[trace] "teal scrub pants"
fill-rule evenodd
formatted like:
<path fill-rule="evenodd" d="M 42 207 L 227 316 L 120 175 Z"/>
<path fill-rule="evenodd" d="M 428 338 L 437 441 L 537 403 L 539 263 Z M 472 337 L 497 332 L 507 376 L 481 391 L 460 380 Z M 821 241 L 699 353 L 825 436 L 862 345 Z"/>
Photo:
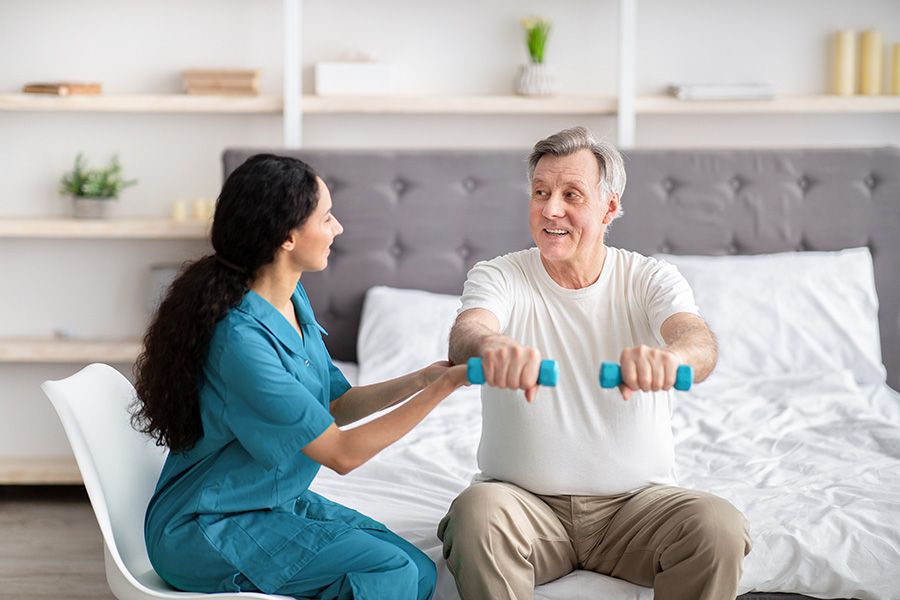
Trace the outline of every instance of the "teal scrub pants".
<path fill-rule="evenodd" d="M 295 577 L 273 593 L 308 600 L 431 600 L 436 584 L 436 569 L 434 563 L 416 547 L 394 533 L 371 530 L 355 529 L 338 536 L 298 572 Z M 239 588 L 243 591 L 259 591 L 247 580 L 240 576 Z"/>

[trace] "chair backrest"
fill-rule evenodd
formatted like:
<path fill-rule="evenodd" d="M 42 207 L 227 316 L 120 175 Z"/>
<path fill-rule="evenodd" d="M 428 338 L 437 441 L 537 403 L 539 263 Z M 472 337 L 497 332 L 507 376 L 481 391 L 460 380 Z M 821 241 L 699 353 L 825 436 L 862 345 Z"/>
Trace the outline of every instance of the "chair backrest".
<path fill-rule="evenodd" d="M 61 420 L 72 448 L 102 534 L 109 555 L 121 570 L 128 570 L 123 575 L 144 579 L 153 572 L 145 546 L 143 528 L 145 512 L 165 460 L 166 451 L 132 428 L 128 409 L 135 398 L 135 389 L 122 374 L 106 364 L 92 364 L 66 379 L 44 382 L 41 387 L 51 401 Z"/>

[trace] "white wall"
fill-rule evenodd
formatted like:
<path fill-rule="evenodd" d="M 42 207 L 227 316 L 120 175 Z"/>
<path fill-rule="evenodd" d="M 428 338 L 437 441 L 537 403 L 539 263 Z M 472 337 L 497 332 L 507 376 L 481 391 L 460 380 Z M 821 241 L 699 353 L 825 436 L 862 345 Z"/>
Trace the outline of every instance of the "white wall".
<path fill-rule="evenodd" d="M 531 0 L 303 0 L 302 19 L 304 90 L 313 91 L 312 64 L 361 52 L 398 64 L 401 94 L 511 94 L 514 68 L 526 59 L 518 18 L 536 12 L 555 20 L 546 59 L 557 70 L 561 94 L 615 95 L 618 3 L 614 0 L 560 0 L 550 3 Z M 281 3 L 277 0 L 170 0 L 121 2 L 117 0 L 4 0 L 0 5 L 0 91 L 18 91 L 25 82 L 65 79 L 102 82 L 107 92 L 179 92 L 181 70 L 194 67 L 263 69 L 262 92 L 278 94 L 281 88 Z M 886 41 L 900 42 L 900 3 L 895 0 L 731 0 L 638 0 L 637 93 L 659 93 L 671 82 L 770 82 L 786 95 L 826 93 L 829 83 L 829 36 L 837 28 L 881 27 Z M 173 198 L 215 194 L 220 183 L 219 155 L 222 148 L 236 144 L 278 145 L 281 141 L 280 116 L 188 115 L 4 112 L 0 114 L 0 164 L 7 176 L 0 214 L 42 214 L 65 211 L 65 203 L 55 195 L 56 181 L 79 149 L 99 159 L 118 151 L 130 173 L 142 180 L 140 186 L 126 191 L 123 211 L 135 214 L 161 213 Z M 614 138 L 616 122 L 611 117 L 312 116 L 304 118 L 304 144 L 315 147 L 527 147 L 537 138 L 578 120 Z M 639 116 L 636 137 L 640 146 L 791 146 L 900 143 L 900 114 L 886 115 L 845 115 L 685 117 Z"/>
<path fill-rule="evenodd" d="M 303 90 L 313 91 L 312 64 L 363 52 L 399 65 L 401 94 L 509 94 L 516 66 L 526 60 L 518 18 L 537 13 L 555 21 L 546 57 L 559 76 L 561 94 L 608 95 L 616 94 L 617 0 L 302 0 Z M 281 93 L 282 3 L 275 0 L 4 0 L 0 4 L 0 92 L 13 92 L 32 81 L 75 80 L 102 82 L 105 92 L 174 93 L 180 90 L 180 71 L 186 68 L 262 68 L 262 93 Z M 119 152 L 127 174 L 141 181 L 123 194 L 121 215 L 166 215 L 173 199 L 215 195 L 220 184 L 220 154 L 226 146 L 277 146 L 281 141 L 281 116 L 249 115 L 70 113 L 0 111 L 0 216 L 64 215 L 68 204 L 56 194 L 58 178 L 81 149 L 97 161 Z M 879 27 L 887 42 L 900 42 L 900 3 L 895 0 L 638 0 L 637 93 L 658 94 L 671 82 L 769 82 L 786 94 L 821 94 L 829 88 L 829 37 L 834 29 Z M 148 316 L 142 302 L 149 265 L 203 253 L 203 243 L 135 242 L 0 239 L 0 336 L 49 334 L 60 328 L 85 336 L 139 335 Z M 304 118 L 304 141 L 310 147 L 457 147 L 526 148 L 539 138 L 578 121 L 614 139 L 616 122 L 612 117 L 414 116 L 315 115 Z M 638 117 L 638 146 L 811 146 L 900 144 L 900 114 L 845 115 Z M 43 378 L 64 376 L 78 367 L 0 365 L 0 455 L 61 453 L 67 446 L 37 386 Z"/>

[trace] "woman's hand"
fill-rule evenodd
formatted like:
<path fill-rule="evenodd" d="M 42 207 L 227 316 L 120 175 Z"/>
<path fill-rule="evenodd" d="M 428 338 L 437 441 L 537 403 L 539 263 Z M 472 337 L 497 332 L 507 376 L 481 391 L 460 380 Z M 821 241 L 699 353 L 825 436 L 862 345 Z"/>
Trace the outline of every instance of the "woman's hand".
<path fill-rule="evenodd" d="M 457 365 L 453 366 L 447 361 L 438 361 L 428 366 L 421 370 L 424 383 L 423 389 L 444 378 L 451 385 L 452 389 L 469 385 L 466 365 Z"/>
<path fill-rule="evenodd" d="M 450 361 L 437 361 L 426 367 L 421 370 L 423 381 L 421 388 L 426 387 L 435 381 L 448 370 L 451 365 Z"/>
<path fill-rule="evenodd" d="M 468 373 L 467 364 L 451 366 L 444 369 L 443 373 L 440 374 L 440 378 L 447 379 L 454 390 L 460 387 L 470 385 L 468 378 Z"/>

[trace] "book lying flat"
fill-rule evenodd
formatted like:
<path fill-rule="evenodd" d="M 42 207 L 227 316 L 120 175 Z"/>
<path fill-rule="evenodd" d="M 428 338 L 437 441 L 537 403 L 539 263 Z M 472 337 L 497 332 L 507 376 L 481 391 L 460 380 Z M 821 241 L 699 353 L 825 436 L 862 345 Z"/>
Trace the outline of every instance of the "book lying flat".
<path fill-rule="evenodd" d="M 258 95 L 261 70 L 224 70 L 190 69 L 182 71 L 183 81 L 183 89 L 189 94 L 221 94 L 244 95 Z"/>
<path fill-rule="evenodd" d="M 669 89 L 670 93 L 680 100 L 715 100 L 772 99 L 776 96 L 774 86 L 763 83 L 746 83 L 744 84 L 687 84 L 671 85 Z"/>
<path fill-rule="evenodd" d="M 97 94 L 101 93 L 101 83 L 55 82 L 51 83 L 36 83 L 26 84 L 23 88 L 23 93 L 32 93 L 51 94 L 63 96 L 81 94 Z"/>

